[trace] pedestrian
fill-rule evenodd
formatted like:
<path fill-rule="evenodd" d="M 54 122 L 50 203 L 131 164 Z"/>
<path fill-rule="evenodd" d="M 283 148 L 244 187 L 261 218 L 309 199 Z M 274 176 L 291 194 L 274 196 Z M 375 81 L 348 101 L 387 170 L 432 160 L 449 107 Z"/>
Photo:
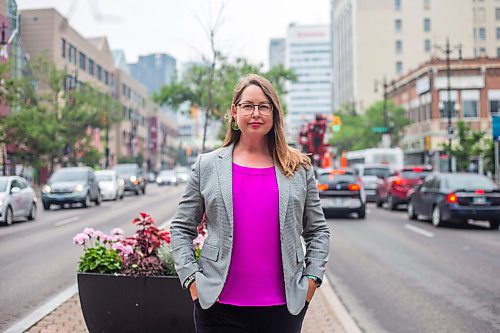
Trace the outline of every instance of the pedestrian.
<path fill-rule="evenodd" d="M 222 148 L 198 156 L 175 216 L 171 223 L 172 251 L 176 269 L 183 287 L 188 289 L 194 302 L 194 319 L 197 333 L 218 332 L 284 332 L 289 333 L 300 332 L 305 313 L 317 287 L 321 284 L 328 258 L 330 233 L 323 214 L 313 170 L 309 158 L 286 144 L 283 113 L 276 91 L 268 80 L 252 73 L 242 78 L 235 86 L 226 136 Z M 197 235 L 196 229 L 204 214 L 206 220 L 207 234 L 198 262 L 195 257 L 192 244 Z M 305 245 L 305 255 L 301 239 L 302 235 Z"/>

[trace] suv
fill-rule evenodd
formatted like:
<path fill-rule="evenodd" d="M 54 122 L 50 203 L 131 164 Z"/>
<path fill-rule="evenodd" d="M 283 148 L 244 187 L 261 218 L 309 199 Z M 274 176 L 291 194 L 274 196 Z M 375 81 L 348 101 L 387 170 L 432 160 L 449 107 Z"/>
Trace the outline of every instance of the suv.
<path fill-rule="evenodd" d="M 47 184 L 42 187 L 42 198 L 43 208 L 46 210 L 50 209 L 50 204 L 56 204 L 62 207 L 66 204 L 79 203 L 88 208 L 93 200 L 97 206 L 101 204 L 101 197 L 98 183 L 93 169 L 89 167 L 68 167 L 62 168 L 53 173 L 49 179 Z"/>
<path fill-rule="evenodd" d="M 377 192 L 376 201 L 377 207 L 381 207 L 384 202 L 387 202 L 388 207 L 391 211 L 397 209 L 398 205 L 407 203 L 407 195 L 409 190 L 417 185 L 422 184 L 425 177 L 432 173 L 432 166 L 406 166 L 380 182 L 377 187 Z"/>
<path fill-rule="evenodd" d="M 354 169 L 356 173 L 361 179 L 363 183 L 366 193 L 366 198 L 368 202 L 372 202 L 376 201 L 376 194 L 377 184 L 382 180 L 388 177 L 391 173 L 391 167 L 386 164 L 355 164 Z"/>
<path fill-rule="evenodd" d="M 117 164 L 112 168 L 117 172 L 118 176 L 122 177 L 125 181 L 125 191 L 134 192 L 137 196 L 140 193 L 145 194 L 146 190 L 146 178 L 143 173 L 143 171 L 139 165 L 135 163 L 126 163 L 122 164 Z"/>

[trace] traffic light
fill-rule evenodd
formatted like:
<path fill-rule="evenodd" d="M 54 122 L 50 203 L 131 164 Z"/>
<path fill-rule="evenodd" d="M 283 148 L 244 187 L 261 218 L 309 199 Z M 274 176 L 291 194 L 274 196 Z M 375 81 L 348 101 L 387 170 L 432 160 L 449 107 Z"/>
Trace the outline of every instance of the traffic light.
<path fill-rule="evenodd" d="M 341 120 L 339 116 L 334 116 L 332 120 L 332 129 L 334 132 L 338 132 L 340 130 L 341 126 Z"/>

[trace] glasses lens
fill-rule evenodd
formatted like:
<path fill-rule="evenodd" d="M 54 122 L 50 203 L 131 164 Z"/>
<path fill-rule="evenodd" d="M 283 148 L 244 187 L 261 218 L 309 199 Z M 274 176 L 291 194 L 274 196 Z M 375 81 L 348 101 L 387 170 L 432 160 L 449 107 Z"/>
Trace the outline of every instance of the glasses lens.
<path fill-rule="evenodd" d="M 260 104 L 258 107 L 259 111 L 264 114 L 270 114 L 272 110 L 272 108 L 270 104 Z"/>
<path fill-rule="evenodd" d="M 241 105 L 240 103 L 240 108 L 246 112 L 244 113 L 251 113 L 254 109 L 254 105 L 252 104 L 246 103 L 242 103 Z"/>

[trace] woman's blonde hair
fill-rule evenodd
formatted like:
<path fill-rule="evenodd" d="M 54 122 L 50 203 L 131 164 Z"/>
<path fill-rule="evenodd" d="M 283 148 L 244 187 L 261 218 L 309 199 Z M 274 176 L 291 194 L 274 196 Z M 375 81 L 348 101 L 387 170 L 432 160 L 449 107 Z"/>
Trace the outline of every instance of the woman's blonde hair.
<path fill-rule="evenodd" d="M 232 101 L 232 106 L 236 105 L 240 102 L 242 93 L 248 86 L 253 85 L 260 87 L 273 105 L 273 125 L 268 135 L 269 150 L 275 162 L 285 176 L 290 177 L 298 170 L 300 166 L 305 168 L 312 165 L 309 157 L 303 154 L 296 149 L 289 146 L 286 141 L 285 136 L 283 111 L 280 104 L 279 99 L 275 90 L 271 83 L 263 77 L 256 74 L 249 74 L 240 79 L 235 88 Z M 234 119 L 231 115 L 228 120 L 227 130 L 223 145 L 225 147 L 238 142 L 241 134 L 241 131 L 232 129 Z"/>

